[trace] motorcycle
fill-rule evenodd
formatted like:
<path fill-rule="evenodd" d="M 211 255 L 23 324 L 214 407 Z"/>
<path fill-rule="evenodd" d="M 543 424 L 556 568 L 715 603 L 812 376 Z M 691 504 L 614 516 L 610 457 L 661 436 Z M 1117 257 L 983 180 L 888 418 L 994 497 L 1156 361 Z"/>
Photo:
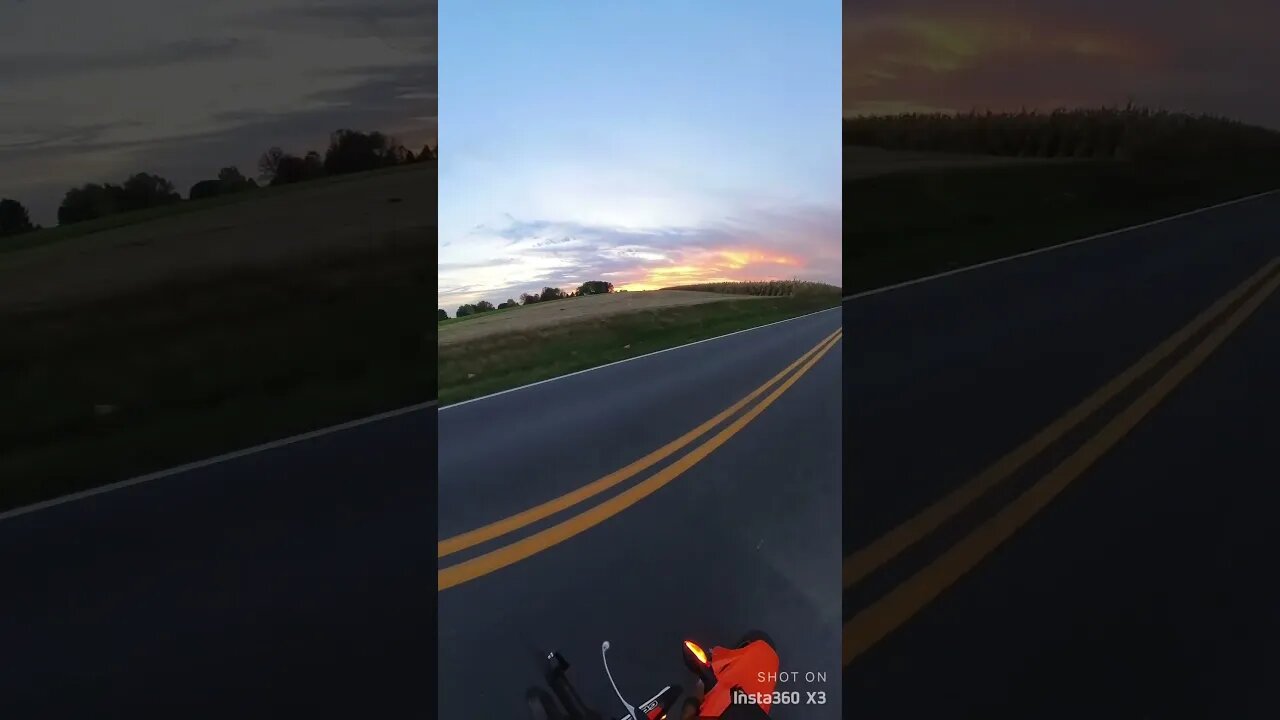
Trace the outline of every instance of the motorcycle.
<path fill-rule="evenodd" d="M 695 676 L 695 693 L 684 700 L 679 720 L 695 720 L 699 718 L 720 718 L 724 720 L 768 718 L 779 666 L 779 659 L 772 642 L 764 633 L 756 631 L 746 634 L 733 648 L 717 647 L 706 649 L 689 640 L 683 641 L 682 654 L 685 665 Z M 636 706 L 628 702 L 619 691 L 608 666 L 607 653 L 611 646 L 606 640 L 600 649 L 606 676 L 627 713 L 616 718 L 588 707 L 568 677 L 569 663 L 557 650 L 547 653 L 545 679 L 552 692 L 533 686 L 525 693 L 531 720 L 667 720 L 683 691 L 679 685 L 668 685 L 648 700 Z"/>

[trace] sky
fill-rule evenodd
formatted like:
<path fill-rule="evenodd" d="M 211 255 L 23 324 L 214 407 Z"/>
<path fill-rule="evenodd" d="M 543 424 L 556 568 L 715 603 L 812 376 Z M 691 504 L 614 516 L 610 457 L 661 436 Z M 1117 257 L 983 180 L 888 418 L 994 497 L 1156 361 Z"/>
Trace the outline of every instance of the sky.
<path fill-rule="evenodd" d="M 1152 0 L 844 0 L 844 114 L 870 114 L 918 111 L 1018 110 L 1022 107 L 1046 109 L 1062 106 L 1136 104 L 1197 113 L 1224 115 L 1254 124 L 1280 129 L 1280 52 L 1275 28 L 1280 27 L 1280 3 L 1275 0 L 1220 0 L 1216 2 L 1184 3 Z"/>
<path fill-rule="evenodd" d="M 484 299 L 496 304 L 548 286 L 571 289 L 588 280 L 606 280 L 619 289 L 644 290 L 705 281 L 801 278 L 839 284 L 841 262 L 840 7 L 836 0 L 708 2 L 673 0 L 610 3 L 443 0 L 440 6 L 441 41 L 439 303 L 451 316 L 460 304 Z"/>
<path fill-rule="evenodd" d="M 56 225 L 56 208 L 68 188 L 90 182 L 120 182 L 135 172 L 155 172 L 172 181 L 184 196 L 195 181 L 216 177 L 219 168 L 235 164 L 247 177 L 257 176 L 257 157 L 273 144 L 295 154 L 326 148 L 330 132 L 340 128 L 387 132 L 415 151 L 436 138 L 436 0 L 112 0 L 0 0 L 0 196 L 25 203 L 36 223 Z"/>

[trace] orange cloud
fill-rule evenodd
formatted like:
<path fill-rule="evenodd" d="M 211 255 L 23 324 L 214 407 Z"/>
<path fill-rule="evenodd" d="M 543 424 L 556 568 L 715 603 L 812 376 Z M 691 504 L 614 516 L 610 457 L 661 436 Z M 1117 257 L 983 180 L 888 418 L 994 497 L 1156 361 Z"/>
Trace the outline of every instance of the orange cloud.
<path fill-rule="evenodd" d="M 972 65 L 982 58 L 1009 53 L 1057 51 L 1089 58 L 1105 58 L 1130 62 L 1139 62 L 1154 55 L 1154 50 L 1135 38 L 1097 28 L 1077 28 L 1013 17 L 931 16 L 906 14 L 858 20 L 846 29 L 845 40 L 846 51 L 865 60 L 878 60 L 873 66 L 862 68 L 856 77 L 889 80 L 896 78 L 895 67 L 917 67 L 942 72 L 958 70 Z"/>
<path fill-rule="evenodd" d="M 789 278 L 805 265 L 799 258 L 768 251 L 753 249 L 722 248 L 690 254 L 681 258 L 681 264 L 637 268 L 633 271 L 616 273 L 620 278 L 614 282 L 617 288 L 635 291 L 660 289 L 673 286 L 704 283 L 752 280 L 757 281 Z M 786 273 L 769 272 L 779 267 L 790 269 Z"/>
<path fill-rule="evenodd" d="M 719 255 L 729 269 L 740 269 L 752 265 L 766 264 L 790 266 L 800 266 L 801 262 L 798 259 L 780 255 L 771 255 L 761 251 L 745 250 L 720 250 Z"/>

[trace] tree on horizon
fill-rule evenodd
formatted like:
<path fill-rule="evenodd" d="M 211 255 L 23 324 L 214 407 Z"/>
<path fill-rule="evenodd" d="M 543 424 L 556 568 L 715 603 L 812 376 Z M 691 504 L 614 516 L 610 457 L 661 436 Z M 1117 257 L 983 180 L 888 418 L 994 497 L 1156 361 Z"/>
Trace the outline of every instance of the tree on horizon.
<path fill-rule="evenodd" d="M 260 156 L 258 163 L 258 167 L 261 179 L 269 182 L 275 179 L 281 159 L 285 157 L 286 153 L 278 146 L 272 146 Z"/>
<path fill-rule="evenodd" d="M 0 236 L 17 235 L 38 229 L 31 223 L 28 210 L 17 200 L 6 198 L 0 200 Z"/>
<path fill-rule="evenodd" d="M 407 156 L 407 150 L 391 137 L 379 132 L 365 133 L 342 128 L 331 135 L 329 147 L 324 156 L 324 168 L 330 174 L 344 174 L 362 172 L 404 163 Z"/>
<path fill-rule="evenodd" d="M 181 198 L 170 181 L 160 176 L 145 172 L 132 175 L 121 185 L 89 183 L 68 190 L 58 209 L 59 225 L 85 221 L 118 213 L 145 209 L 179 202 Z"/>

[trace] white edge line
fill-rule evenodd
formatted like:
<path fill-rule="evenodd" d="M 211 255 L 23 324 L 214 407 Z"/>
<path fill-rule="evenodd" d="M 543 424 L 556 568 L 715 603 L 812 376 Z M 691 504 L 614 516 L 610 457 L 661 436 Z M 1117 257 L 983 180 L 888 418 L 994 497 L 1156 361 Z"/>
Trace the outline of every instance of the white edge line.
<path fill-rule="evenodd" d="M 672 351 L 681 349 L 784 323 L 835 310 L 841 310 L 840 305 L 831 308 L 737 331 L 726 334 L 640 355 L 543 380 L 517 387 L 462 401 L 439 407 L 437 412 L 441 412 L 461 406 L 563 379 L 641 359 Z"/>
<path fill-rule="evenodd" d="M 274 449 L 367 424 L 436 407 L 438 403 L 433 400 L 319 429 L 144 475 L 2 512 L 0 516 L 1 521 L 131 486 L 176 475 L 265 451 Z M 595 370 L 710 341 L 823 313 L 842 309 L 837 306 L 831 308 L 682 345 L 587 369 L 438 408 L 442 410 Z"/>
<path fill-rule="evenodd" d="M 436 405 L 436 401 L 429 401 L 357 419 L 201 460 L 91 489 L 70 494 L 6 511 L 0 513 L 0 521 L 123 488 L 218 464 L 223 462 L 282 447 L 371 423 L 426 410 Z"/>
<path fill-rule="evenodd" d="M 1009 256 L 998 258 L 980 263 L 853 294 L 842 298 L 842 303 L 861 298 L 875 295 L 910 286 L 998 264 L 1065 248 L 1086 242 L 1132 231 L 1263 197 L 1280 192 L 1280 188 L 1223 202 L 1213 205 L 1138 224 Z"/>

